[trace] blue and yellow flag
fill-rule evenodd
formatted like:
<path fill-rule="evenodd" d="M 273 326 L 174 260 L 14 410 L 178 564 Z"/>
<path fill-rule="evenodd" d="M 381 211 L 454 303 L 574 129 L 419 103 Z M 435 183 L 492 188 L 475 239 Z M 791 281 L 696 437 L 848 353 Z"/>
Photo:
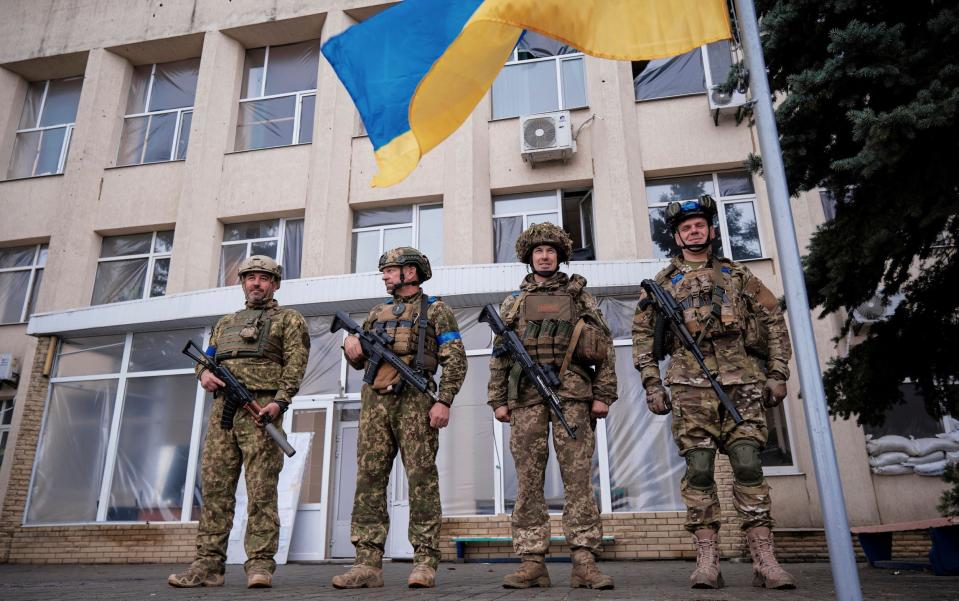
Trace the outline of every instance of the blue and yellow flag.
<path fill-rule="evenodd" d="M 406 0 L 328 40 L 322 50 L 355 102 L 372 143 L 379 170 L 371 183 L 376 187 L 385 187 L 400 182 L 414 170 L 422 157 L 462 125 L 490 87 L 525 28 L 556 39 L 592 55 L 617 60 L 644 60 L 677 55 L 703 44 L 730 37 L 726 0 Z"/>

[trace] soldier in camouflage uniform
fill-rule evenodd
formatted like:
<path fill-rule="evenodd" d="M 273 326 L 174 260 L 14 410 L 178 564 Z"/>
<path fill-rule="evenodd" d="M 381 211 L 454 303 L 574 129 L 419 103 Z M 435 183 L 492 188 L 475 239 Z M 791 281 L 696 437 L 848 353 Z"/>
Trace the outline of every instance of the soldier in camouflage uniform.
<path fill-rule="evenodd" d="M 439 541 L 441 509 L 436 461 L 439 429 L 448 425 L 451 405 L 465 378 L 467 366 L 466 355 L 453 311 L 437 297 L 427 296 L 419 286 L 432 276 L 429 259 L 413 247 L 399 247 L 386 252 L 379 258 L 379 268 L 390 299 L 372 309 L 363 325 L 363 330 L 380 330 L 393 338 L 392 350 L 411 366 L 428 376 L 438 401 L 402 382 L 395 368 L 384 363 L 379 366 L 373 384 L 364 384 L 361 391 L 361 411 L 357 449 L 357 481 L 351 524 L 351 541 L 356 549 L 356 562 L 347 573 L 336 576 L 331 580 L 334 587 L 344 589 L 383 586 L 382 559 L 389 526 L 386 497 L 389 476 L 397 451 L 401 452 L 409 487 L 410 514 L 408 536 L 414 551 L 414 567 L 407 581 L 410 588 L 434 587 L 436 567 L 440 558 Z M 344 345 L 345 356 L 354 368 L 364 369 L 367 360 L 356 336 L 347 336 Z M 443 370 L 437 392 L 432 376 L 441 364 Z"/>
<path fill-rule="evenodd" d="M 776 297 L 743 265 L 713 255 L 715 202 L 706 194 L 696 201 L 674 202 L 667 205 L 667 218 L 681 252 L 654 278 L 682 306 L 685 324 L 705 355 L 705 363 L 744 418 L 738 426 L 722 407 L 695 359 L 671 336 L 666 337 L 662 351 L 654 351 L 658 316 L 654 306 L 641 303 L 636 310 L 633 327 L 633 360 L 641 375 L 650 411 L 662 415 L 673 412 L 672 433 L 688 466 L 680 487 L 687 509 L 686 529 L 695 536 L 698 562 L 690 580 L 693 588 L 718 588 L 724 585 L 719 568 L 718 537 L 720 511 L 713 471 L 716 451 L 727 454 L 734 472 L 733 497 L 754 561 L 754 585 L 772 588 L 795 588 L 793 578 L 775 561 L 769 488 L 763 475 L 760 454 L 768 439 L 764 410 L 780 404 L 786 393 L 791 348 L 783 314 Z M 656 354 L 671 355 L 665 383 L 670 387 L 671 402 L 663 386 Z"/>
<path fill-rule="evenodd" d="M 196 559 L 185 572 L 169 575 L 168 583 L 175 587 L 223 586 L 228 537 L 233 523 L 236 489 L 241 468 L 245 468 L 248 502 L 248 520 L 244 541 L 248 558 L 244 566 L 250 588 L 270 587 L 275 566 L 274 556 L 278 547 L 280 525 L 277 506 L 278 477 L 283 465 L 282 451 L 247 411 L 236 411 L 232 429 L 224 429 L 219 426 L 225 403 L 224 396 L 216 393 L 225 383 L 206 370 L 198 366 L 197 374 L 203 388 L 215 395 L 202 454 L 201 467 L 203 506 L 198 529 Z M 297 310 L 280 307 L 273 297 L 281 282 L 282 269 L 271 257 L 255 255 L 241 263 L 238 273 L 246 300 L 245 309 L 221 318 L 214 328 L 207 353 L 228 368 L 253 394 L 261 408 L 259 415 L 274 420 L 287 410 L 302 381 L 309 353 L 310 341 L 305 320 Z"/>
<path fill-rule="evenodd" d="M 602 525 L 590 478 L 595 442 L 595 419 L 605 417 L 617 396 L 614 353 L 610 333 L 594 297 L 585 291 L 586 279 L 579 275 L 568 276 L 559 270 L 559 263 L 569 261 L 573 243 L 565 231 L 550 222 L 531 225 L 516 242 L 516 256 L 533 270 L 525 277 L 518 290 L 503 300 L 500 312 L 506 325 L 517 333 L 531 357 L 547 369 L 555 369 L 562 383 L 556 394 L 561 398 L 564 415 L 571 426 L 577 427 L 575 440 L 570 438 L 537 391 L 507 354 L 491 358 L 488 395 L 496 420 L 511 423 L 510 447 L 517 473 L 518 493 L 512 519 L 513 548 L 523 561 L 518 572 L 506 576 L 502 585 L 507 588 L 548 587 L 551 583 L 544 563 L 550 536 L 549 518 L 544 495 L 544 481 L 548 455 L 547 440 L 552 423 L 553 441 L 565 488 L 564 533 L 571 548 L 573 565 L 571 587 L 612 589 L 613 579 L 599 571 L 594 561 L 602 542 Z"/>

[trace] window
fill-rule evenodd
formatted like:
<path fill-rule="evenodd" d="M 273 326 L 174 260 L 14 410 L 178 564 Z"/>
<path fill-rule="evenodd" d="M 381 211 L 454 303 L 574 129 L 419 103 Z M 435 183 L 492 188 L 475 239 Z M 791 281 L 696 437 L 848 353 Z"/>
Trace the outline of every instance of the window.
<path fill-rule="evenodd" d="M 312 141 L 319 54 L 319 39 L 300 43 L 247 50 L 242 86 L 235 146 L 235 150 L 246 150 L 307 143 Z"/>
<path fill-rule="evenodd" d="M 190 464 L 190 456 L 198 457 L 202 430 L 201 417 L 211 401 L 198 386 L 190 360 L 179 352 L 185 341 L 190 339 L 202 346 L 204 330 L 193 329 L 67 339 L 63 339 L 58 349 L 35 464 L 26 519 L 27 524 L 121 521 L 186 521 L 197 512 L 193 484 L 198 466 Z"/>
<path fill-rule="evenodd" d="M 925 400 L 917 385 L 910 382 L 902 383 L 899 388 L 903 398 L 902 403 L 893 406 L 887 411 L 883 425 L 879 426 L 865 425 L 864 430 L 866 434 L 876 438 L 891 434 L 918 439 L 934 437 L 938 434 L 949 431 L 959 426 L 956 420 L 948 416 L 938 419 L 930 416 L 926 408 Z"/>
<path fill-rule="evenodd" d="M 546 221 L 559 225 L 571 235 L 574 249 L 571 260 L 594 260 L 592 208 L 592 190 L 552 190 L 543 192 L 502 195 L 493 198 L 494 261 L 498 263 L 517 261 L 515 254 L 515 244 L 521 232 L 531 225 Z"/>
<path fill-rule="evenodd" d="M 14 408 L 14 399 L 8 399 L 0 401 L 0 466 L 2 466 L 6 447 L 8 442 L 11 426 Z"/>
<path fill-rule="evenodd" d="M 34 245 L 6 248 L 0 248 L 0 324 L 20 323 L 25 322 L 34 311 L 42 279 L 44 267 L 48 252 L 47 243 Z"/>
<path fill-rule="evenodd" d="M 103 238 L 91 304 L 95 305 L 148 298 L 165 295 L 174 235 L 173 230 L 108 237 Z"/>
<path fill-rule="evenodd" d="M 283 266 L 283 279 L 298 279 L 300 275 L 304 219 L 277 219 L 229 224 L 224 224 L 224 235 L 221 250 L 218 286 L 230 286 L 239 284 L 237 273 L 240 263 L 251 255 L 266 255 L 276 260 Z"/>
<path fill-rule="evenodd" d="M 686 53 L 671 57 L 646 61 L 633 61 L 632 66 L 634 81 L 634 94 L 637 101 L 701 94 L 706 93 L 707 81 L 704 63 L 704 52 L 708 59 L 706 63 L 710 71 L 710 80 L 715 84 L 725 83 L 733 63 L 733 56 L 729 40 L 721 40 L 692 50 Z"/>
<path fill-rule="evenodd" d="M 510 58 L 492 85 L 492 118 L 499 119 L 587 106 L 583 53 L 563 43 L 527 30 L 515 48 Z"/>
<path fill-rule="evenodd" d="M 392 207 L 354 211 L 352 237 L 352 267 L 353 273 L 377 271 L 379 256 L 387 250 L 401 246 L 414 246 L 428 257 L 432 267 L 443 265 L 443 220 L 441 204 Z"/>
<path fill-rule="evenodd" d="M 67 157 L 83 80 L 82 76 L 31 83 L 28 89 L 16 136 L 15 143 L 7 175 L 8 179 L 22 178 L 62 173 Z"/>
<path fill-rule="evenodd" d="M 127 106 L 117 163 L 122 166 L 185 159 L 188 145 L 200 59 L 195 58 L 167 63 L 137 66 L 134 70 Z"/>
<path fill-rule="evenodd" d="M 763 254 L 757 220 L 755 193 L 751 175 L 745 171 L 734 171 L 647 181 L 646 189 L 651 231 L 653 240 L 654 254 L 657 258 L 667 258 L 680 252 L 665 219 L 665 209 L 668 203 L 673 201 L 696 200 L 700 194 L 710 194 L 717 202 L 719 208 L 716 223 L 718 239 L 714 244 L 714 252 L 737 261 L 762 258 Z"/>

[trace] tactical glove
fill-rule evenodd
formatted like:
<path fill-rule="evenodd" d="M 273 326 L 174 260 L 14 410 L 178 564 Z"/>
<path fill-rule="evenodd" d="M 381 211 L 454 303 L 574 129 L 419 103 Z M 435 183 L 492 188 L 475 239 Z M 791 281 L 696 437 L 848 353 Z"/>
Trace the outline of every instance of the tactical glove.
<path fill-rule="evenodd" d="M 763 396 L 762 403 L 764 407 L 769 408 L 775 407 L 781 404 L 786 395 L 787 390 L 785 381 L 772 377 L 766 380 L 765 387 L 763 391 Z"/>
<path fill-rule="evenodd" d="M 654 384 L 646 387 L 646 397 L 649 410 L 653 413 L 659 415 L 665 415 L 671 412 L 672 407 L 668 396 L 664 387 L 660 384 Z"/>

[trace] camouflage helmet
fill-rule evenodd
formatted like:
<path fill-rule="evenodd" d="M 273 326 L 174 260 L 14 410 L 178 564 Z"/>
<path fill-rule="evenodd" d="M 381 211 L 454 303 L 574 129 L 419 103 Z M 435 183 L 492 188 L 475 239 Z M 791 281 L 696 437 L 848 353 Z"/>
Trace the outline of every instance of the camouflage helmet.
<path fill-rule="evenodd" d="M 515 246 L 516 256 L 522 263 L 530 263 L 533 250 L 538 246 L 549 245 L 556 249 L 560 263 L 569 261 L 572 252 L 573 244 L 569 235 L 560 227 L 550 222 L 543 222 L 529 226 L 518 238 Z"/>
<path fill-rule="evenodd" d="M 380 257 L 378 263 L 378 269 L 381 273 L 386 267 L 395 266 L 400 267 L 411 264 L 416 267 L 420 284 L 432 278 L 431 266 L 428 257 L 413 247 L 397 247 L 384 252 Z"/>
<path fill-rule="evenodd" d="M 282 277 L 282 267 L 273 258 L 263 255 L 254 255 L 242 261 L 238 269 L 238 276 L 241 280 L 245 274 L 255 272 L 261 272 L 269 274 L 274 277 L 277 282 L 281 281 Z"/>
<path fill-rule="evenodd" d="M 681 223 L 690 218 L 700 216 L 705 218 L 708 223 L 712 224 L 713 219 L 717 212 L 716 204 L 713 198 L 708 194 L 702 194 L 697 200 L 679 201 L 674 201 L 669 203 L 666 208 L 666 216 L 667 222 L 671 230 L 675 232 Z"/>

